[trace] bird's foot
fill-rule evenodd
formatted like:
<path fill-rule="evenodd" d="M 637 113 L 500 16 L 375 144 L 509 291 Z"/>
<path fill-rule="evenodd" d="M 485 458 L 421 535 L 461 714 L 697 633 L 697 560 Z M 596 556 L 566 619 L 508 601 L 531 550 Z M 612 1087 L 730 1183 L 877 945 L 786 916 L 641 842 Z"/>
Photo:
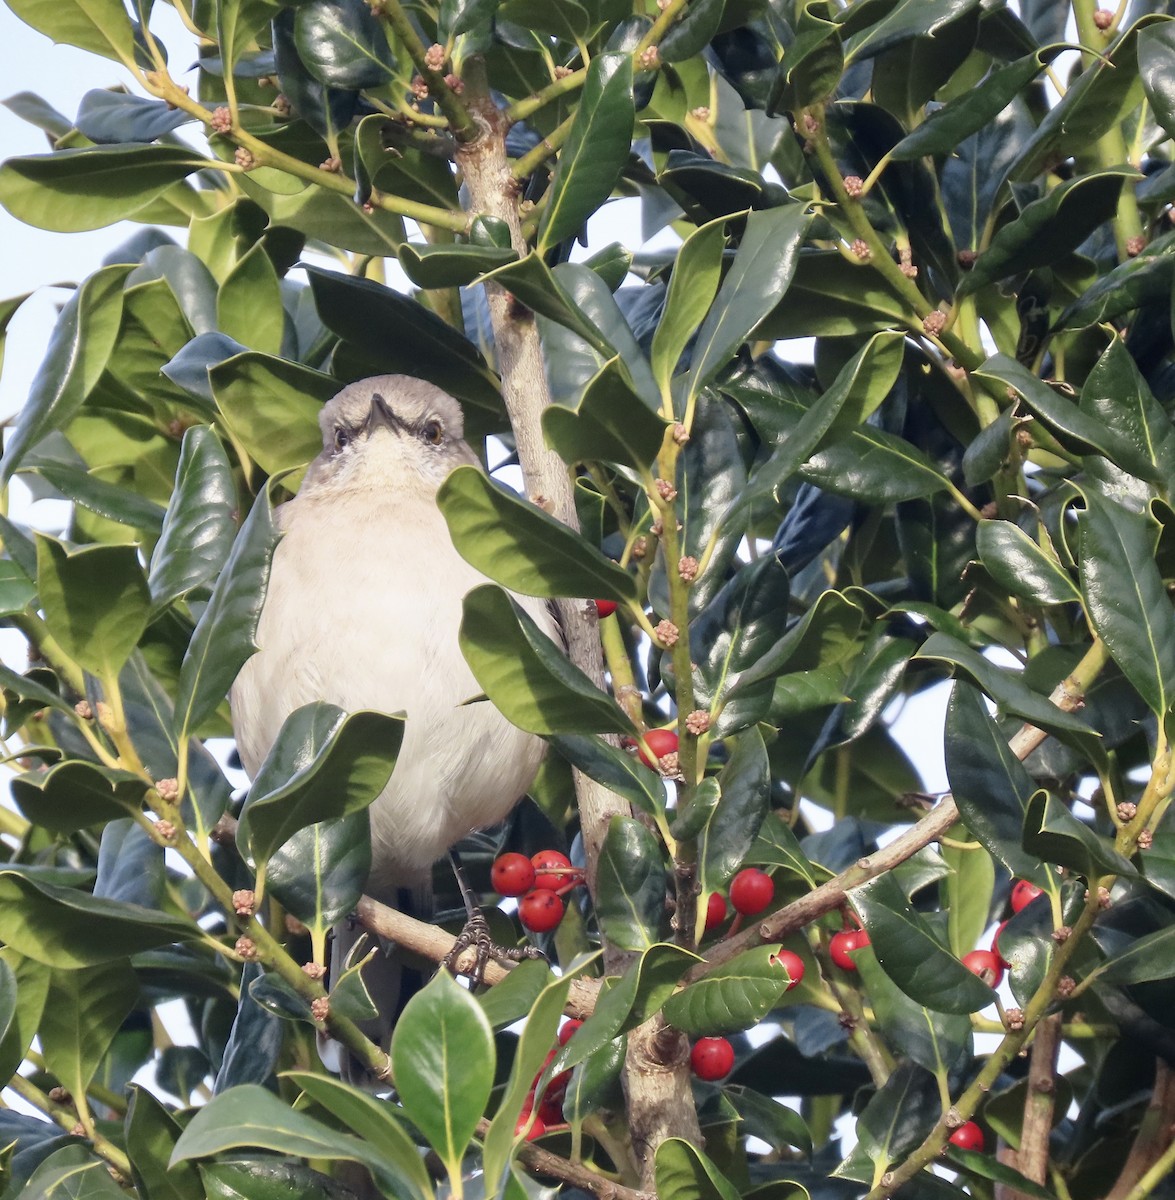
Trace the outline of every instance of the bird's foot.
<path fill-rule="evenodd" d="M 475 948 L 476 956 L 472 969 L 460 972 L 468 977 L 475 986 L 483 984 L 486 966 L 490 960 L 518 962 L 527 959 L 544 958 L 543 953 L 534 946 L 506 947 L 497 944 L 493 941 L 487 919 L 481 909 L 475 909 L 469 916 L 463 929 L 457 937 L 451 950 L 442 961 L 442 966 L 457 975 L 457 963 L 464 952 L 471 947 Z"/>

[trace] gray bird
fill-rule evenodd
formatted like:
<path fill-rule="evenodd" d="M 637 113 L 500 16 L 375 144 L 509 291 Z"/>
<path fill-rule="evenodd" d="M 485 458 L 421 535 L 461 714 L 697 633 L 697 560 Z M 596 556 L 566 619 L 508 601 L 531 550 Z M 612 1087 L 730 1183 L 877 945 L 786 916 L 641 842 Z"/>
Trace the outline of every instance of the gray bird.
<path fill-rule="evenodd" d="M 460 650 L 457 637 L 464 595 L 487 579 L 457 554 L 435 500 L 438 488 L 453 467 L 479 462 L 463 438 L 463 417 L 457 401 L 430 383 L 392 374 L 352 383 L 325 405 L 320 415 L 324 450 L 310 465 L 296 497 L 279 508 L 276 520 L 284 535 L 277 548 L 256 638 L 259 649 L 246 663 L 231 690 L 232 717 L 241 759 L 250 776 L 255 775 L 288 715 L 304 704 L 323 699 L 347 711 L 364 709 L 407 714 L 403 742 L 390 782 L 370 808 L 373 862 L 367 892 L 393 905 L 400 890 L 427 887 L 433 863 L 466 834 L 502 820 L 533 782 L 544 753 L 543 741 L 512 726 L 489 702 L 465 704 L 481 692 Z M 398 976 L 393 963 L 377 963 L 364 976 L 381 1010 L 381 1021 L 368 1031 L 381 1041 L 391 1025 Z M 553 638 L 557 629 L 544 600 L 517 597 L 530 616 Z M 360 932 L 336 929 L 335 962 L 346 956 Z"/>

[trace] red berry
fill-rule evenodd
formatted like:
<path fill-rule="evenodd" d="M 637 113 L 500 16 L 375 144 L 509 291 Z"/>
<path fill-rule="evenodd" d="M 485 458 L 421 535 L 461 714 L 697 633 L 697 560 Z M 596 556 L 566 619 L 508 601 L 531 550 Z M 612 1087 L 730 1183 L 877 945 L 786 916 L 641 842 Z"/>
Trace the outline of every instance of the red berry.
<path fill-rule="evenodd" d="M 703 1080 L 714 1081 L 722 1078 L 730 1072 L 734 1062 L 734 1052 L 731 1043 L 724 1037 L 705 1037 L 699 1039 L 691 1049 L 691 1065 L 695 1074 Z"/>
<path fill-rule="evenodd" d="M 562 1105 L 562 1099 L 555 1099 L 548 1094 L 539 1107 L 537 1121 L 543 1124 L 545 1133 L 547 1127 L 558 1125 L 565 1123 Z"/>
<path fill-rule="evenodd" d="M 1010 968 L 1011 964 L 1002 953 L 999 944 L 1000 938 L 1009 922 L 1005 920 L 998 925 L 993 936 L 990 948 L 999 960 L 1001 966 L 1005 969 Z"/>
<path fill-rule="evenodd" d="M 998 987 L 1003 977 L 1003 967 L 997 954 L 990 950 L 977 949 L 964 956 L 961 963 L 992 988 Z"/>
<path fill-rule="evenodd" d="M 521 853 L 508 853 L 496 858 L 491 870 L 491 885 L 499 895 L 514 897 L 522 895 L 535 885 L 536 874 L 530 859 Z"/>
<path fill-rule="evenodd" d="M 969 1121 L 958 1127 L 949 1137 L 950 1143 L 961 1149 L 982 1152 L 986 1146 L 983 1131 L 975 1121 Z"/>
<path fill-rule="evenodd" d="M 727 918 L 727 904 L 725 898 L 720 893 L 711 893 L 707 903 L 705 923 L 705 929 L 710 930 L 719 927 Z"/>
<path fill-rule="evenodd" d="M 731 903 L 735 910 L 743 915 L 754 915 L 763 911 L 772 901 L 774 894 L 774 884 L 769 874 L 757 868 L 746 868 L 736 874 L 729 889 Z"/>
<path fill-rule="evenodd" d="M 533 1141 L 546 1134 L 546 1126 L 541 1116 L 536 1114 L 533 1118 L 533 1122 L 525 1136 L 527 1141 Z M 525 1112 L 519 1117 L 515 1130 L 515 1137 L 520 1134 L 532 1118 L 530 1112 Z"/>
<path fill-rule="evenodd" d="M 790 981 L 785 990 L 790 991 L 800 983 L 804 976 L 804 964 L 799 955 L 792 951 L 780 947 L 772 956 L 772 960 L 782 965 Z"/>
<path fill-rule="evenodd" d="M 610 600 L 595 600 L 594 602 L 597 612 L 599 618 L 604 618 L 613 614 L 618 607 L 617 602 Z"/>
<path fill-rule="evenodd" d="M 676 732 L 669 729 L 653 729 L 645 733 L 638 745 L 639 758 L 648 767 L 656 769 L 661 758 L 678 750 L 679 740 Z"/>
<path fill-rule="evenodd" d="M 851 957 L 851 953 L 862 946 L 870 944 L 867 933 L 863 930 L 843 930 L 831 937 L 829 949 L 831 958 L 835 964 L 845 970 L 856 971 L 857 967 L 854 961 Z"/>
<path fill-rule="evenodd" d="M 546 889 L 554 892 L 563 887 L 571 877 L 572 869 L 570 861 L 566 856 L 556 850 L 544 850 L 533 855 L 530 861 L 536 873 L 533 885 L 536 889 Z"/>
<path fill-rule="evenodd" d="M 565 1045 L 579 1028 L 583 1025 L 583 1021 L 578 1019 L 568 1019 L 559 1030 L 557 1036 L 559 1045 Z"/>
<path fill-rule="evenodd" d="M 1042 894 L 1042 889 L 1027 880 L 1021 879 L 1016 882 L 1011 891 L 1010 904 L 1014 913 L 1020 912 L 1034 900 Z"/>
<path fill-rule="evenodd" d="M 524 927 L 533 932 L 549 932 L 558 926 L 564 914 L 564 903 L 553 891 L 543 888 L 536 888 L 523 897 L 519 905 L 519 916 Z"/>

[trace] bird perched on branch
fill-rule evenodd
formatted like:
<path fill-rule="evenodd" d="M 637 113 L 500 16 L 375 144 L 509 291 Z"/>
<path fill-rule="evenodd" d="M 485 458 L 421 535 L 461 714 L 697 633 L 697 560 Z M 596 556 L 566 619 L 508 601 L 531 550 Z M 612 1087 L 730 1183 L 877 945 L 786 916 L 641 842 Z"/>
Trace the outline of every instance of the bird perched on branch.
<path fill-rule="evenodd" d="M 352 383 L 326 404 L 320 415 L 324 449 L 312 463 L 295 498 L 279 508 L 276 520 L 284 535 L 277 547 L 256 638 L 259 649 L 243 668 L 231 691 L 232 716 L 242 762 L 251 776 L 257 772 L 287 716 L 302 705 L 322 699 L 350 712 L 364 709 L 407 714 L 403 742 L 390 782 L 370 808 L 372 863 L 367 892 L 392 906 L 405 891 L 427 890 L 433 863 L 469 832 L 502 820 L 532 783 L 545 751 L 542 740 L 511 725 L 489 702 L 466 704 L 481 691 L 457 645 L 463 595 L 487 579 L 458 555 L 436 502 L 437 489 L 454 467 L 479 461 L 463 438 L 463 416 L 456 400 L 430 383 L 394 374 Z M 368 1032 L 385 1044 L 395 1010 L 398 970 L 394 957 L 377 956 L 363 975 L 381 1015 Z M 332 977 L 363 931 L 341 926 L 336 931 Z M 556 626 L 544 601 L 518 597 L 530 616 L 553 638 Z"/>

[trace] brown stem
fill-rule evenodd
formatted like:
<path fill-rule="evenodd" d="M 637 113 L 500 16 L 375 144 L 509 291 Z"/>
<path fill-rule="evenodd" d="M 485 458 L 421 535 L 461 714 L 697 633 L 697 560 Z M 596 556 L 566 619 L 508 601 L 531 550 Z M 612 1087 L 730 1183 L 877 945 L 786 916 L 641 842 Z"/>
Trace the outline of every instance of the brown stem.
<path fill-rule="evenodd" d="M 540 419 L 550 400 L 538 331 L 533 314 L 521 311 L 502 288 L 490 283 L 486 288 L 503 396 L 514 434 L 527 493 L 573 529 L 578 529 L 571 475 L 562 460 L 544 445 Z M 672 1064 L 657 1061 L 662 1048 L 655 1027 L 642 1027 L 630 1034 L 624 1079 L 632 1144 L 641 1149 L 642 1183 L 653 1186 L 653 1148 L 669 1133 L 697 1142 L 700 1138 L 683 1039 L 676 1039 Z M 528 252 L 505 148 L 506 118 L 491 98 L 483 60 L 471 58 L 465 66 L 466 105 L 481 134 L 458 149 L 457 158 L 474 210 L 506 221 L 514 247 L 521 256 Z M 577 771 L 574 776 L 582 836 L 585 844 L 588 888 L 595 895 L 597 862 L 612 817 L 632 815 L 628 803 Z M 603 655 L 596 621 L 581 602 L 563 600 L 558 607 L 571 661 L 601 688 L 604 683 Z M 604 942 L 605 971 L 613 975 L 622 972 L 633 956 Z"/>
<path fill-rule="evenodd" d="M 1007 1154 L 1006 1161 L 1027 1178 L 1043 1186 L 1048 1182 L 1049 1138 L 1053 1124 L 1056 1094 L 1056 1067 L 1062 1036 L 1062 1013 L 1056 1013 L 1042 1019 L 1033 1041 L 1019 1148 Z M 1005 1185 L 997 1185 L 996 1200 L 1027 1200 L 1023 1193 Z"/>
<path fill-rule="evenodd" d="M 1117 1180 L 1106 1196 L 1106 1200 L 1125 1200 L 1172 1145 L 1175 1128 L 1175 1069 L 1161 1059 L 1157 1059 L 1155 1081 L 1149 1103 L 1140 1123 L 1135 1139 Z"/>

